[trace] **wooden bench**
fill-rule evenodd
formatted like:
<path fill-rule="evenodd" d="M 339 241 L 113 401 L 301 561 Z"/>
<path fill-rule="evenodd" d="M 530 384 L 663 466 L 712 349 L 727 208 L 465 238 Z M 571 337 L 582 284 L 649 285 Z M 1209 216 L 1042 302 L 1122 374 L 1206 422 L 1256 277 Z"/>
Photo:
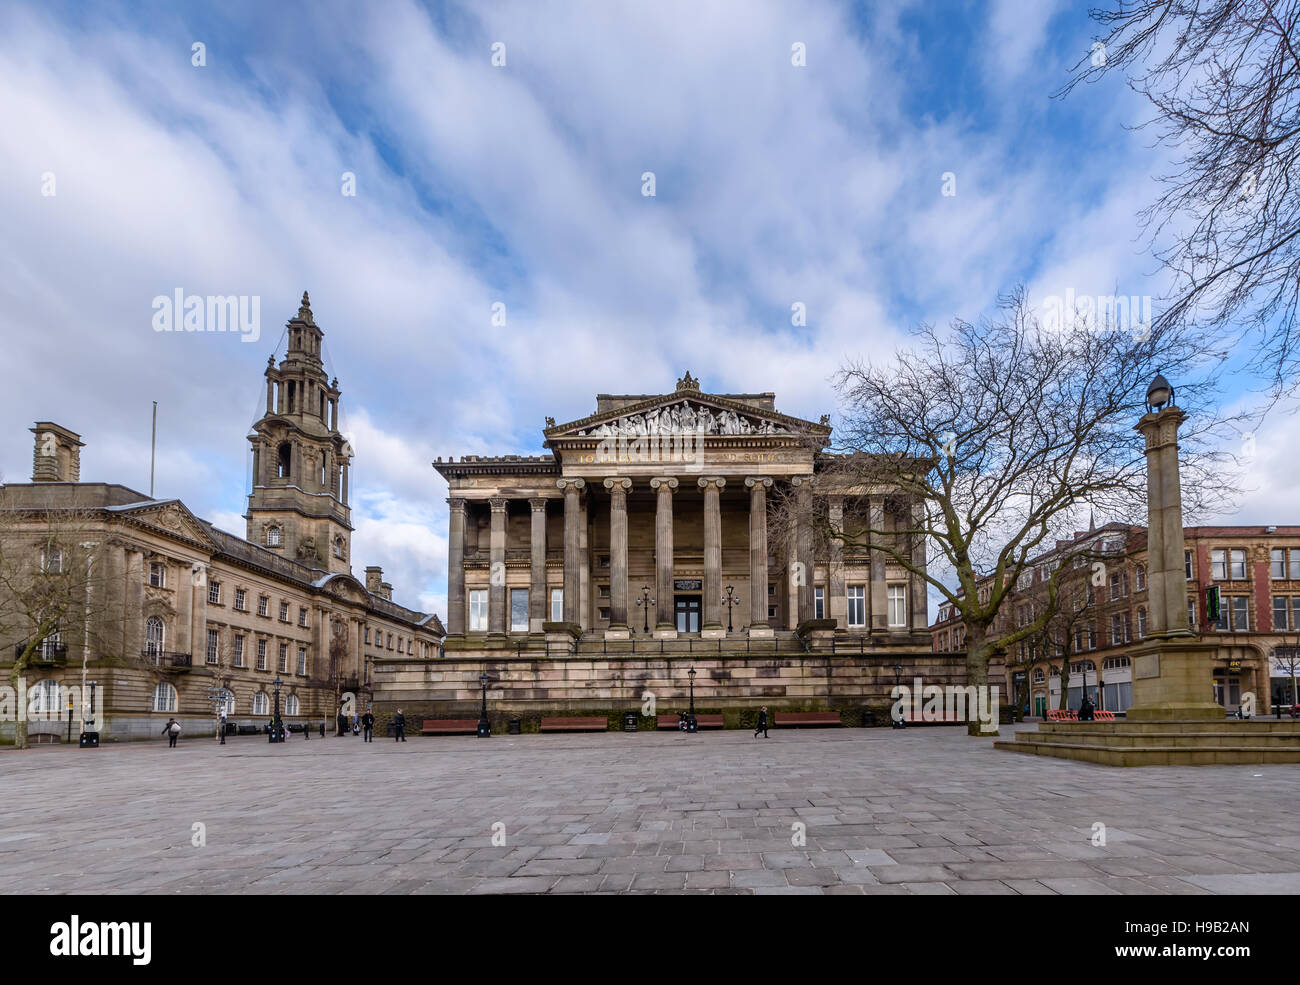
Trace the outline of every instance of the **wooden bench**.
<path fill-rule="evenodd" d="M 782 712 L 772 714 L 772 725 L 784 727 L 801 726 L 839 726 L 843 723 L 838 712 L 810 712 L 804 713 Z"/>
<path fill-rule="evenodd" d="M 450 719 L 452 720 L 422 720 L 421 735 L 448 734 L 477 734 L 478 720 L 463 719 L 465 720 Z"/>
<path fill-rule="evenodd" d="M 540 726 L 540 732 L 600 731 L 608 731 L 608 721 L 604 718 L 558 717 L 556 718 L 542 718 Z"/>
<path fill-rule="evenodd" d="M 695 716 L 698 728 L 724 728 L 723 714 L 699 714 Z M 669 714 L 662 714 L 657 717 L 657 729 L 664 730 L 679 730 L 679 716 Z"/>

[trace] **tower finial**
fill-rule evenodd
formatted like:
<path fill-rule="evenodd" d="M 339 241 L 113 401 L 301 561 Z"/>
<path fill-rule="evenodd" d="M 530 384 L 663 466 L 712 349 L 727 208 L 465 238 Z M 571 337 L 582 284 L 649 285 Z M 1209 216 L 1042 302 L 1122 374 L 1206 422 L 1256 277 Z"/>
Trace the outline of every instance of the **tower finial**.
<path fill-rule="evenodd" d="M 314 324 L 308 291 L 304 290 L 298 314 L 299 319 L 309 324 Z"/>

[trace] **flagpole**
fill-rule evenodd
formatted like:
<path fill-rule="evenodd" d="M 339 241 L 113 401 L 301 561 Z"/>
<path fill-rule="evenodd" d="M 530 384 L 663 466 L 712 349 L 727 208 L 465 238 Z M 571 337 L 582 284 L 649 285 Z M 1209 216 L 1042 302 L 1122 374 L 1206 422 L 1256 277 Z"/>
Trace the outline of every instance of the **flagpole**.
<path fill-rule="evenodd" d="M 150 495 L 150 499 L 154 499 L 154 483 L 156 448 L 157 401 L 153 401 L 153 416 L 151 446 Z"/>

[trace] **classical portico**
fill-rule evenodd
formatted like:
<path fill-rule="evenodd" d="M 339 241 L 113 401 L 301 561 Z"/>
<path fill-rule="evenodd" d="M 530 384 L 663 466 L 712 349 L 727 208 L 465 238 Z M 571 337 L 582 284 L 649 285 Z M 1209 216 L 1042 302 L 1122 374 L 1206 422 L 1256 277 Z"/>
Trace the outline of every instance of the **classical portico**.
<path fill-rule="evenodd" d="M 448 651 L 505 645 L 518 650 L 536 647 L 561 630 L 577 640 L 767 639 L 813 625 L 839 633 L 900 642 L 927 631 L 925 593 L 915 576 L 890 563 L 882 551 L 846 550 L 832 541 L 819 555 L 813 530 L 806 520 L 779 557 L 769 546 L 773 496 L 826 497 L 832 523 L 838 522 L 846 498 L 861 491 L 817 488 L 831 433 L 827 419 L 808 421 L 777 412 L 774 393 L 708 394 L 688 372 L 670 394 L 598 395 L 595 413 L 560 425 L 549 417 L 542 434 L 545 456 L 466 457 L 433 463 L 449 485 Z M 907 504 L 879 489 L 858 496 L 888 530 L 889 518 L 909 515 Z"/>

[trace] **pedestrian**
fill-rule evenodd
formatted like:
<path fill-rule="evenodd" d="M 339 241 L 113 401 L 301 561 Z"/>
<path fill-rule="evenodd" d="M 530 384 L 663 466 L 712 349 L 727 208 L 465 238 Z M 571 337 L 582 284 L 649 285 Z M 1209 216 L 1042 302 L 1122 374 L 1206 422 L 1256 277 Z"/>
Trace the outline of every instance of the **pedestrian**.
<path fill-rule="evenodd" d="M 227 711 L 223 708 L 220 713 L 219 720 L 219 724 L 220 736 L 219 740 L 220 744 L 225 744 L 226 739 L 227 721 Z"/>
<path fill-rule="evenodd" d="M 1094 706 L 1089 696 L 1085 695 L 1082 701 L 1078 717 L 1080 721 L 1090 721 L 1094 720 Z"/>
<path fill-rule="evenodd" d="M 373 742 L 373 736 L 374 716 L 371 710 L 368 710 L 362 718 L 363 734 L 363 741 L 368 742 Z"/>
<path fill-rule="evenodd" d="M 766 739 L 768 736 L 768 715 L 766 706 L 762 706 L 759 713 L 754 736 L 756 739 L 761 732 Z"/>
<path fill-rule="evenodd" d="M 360 722 L 358 713 L 354 711 L 352 717 L 352 733 L 355 735 L 360 733 Z"/>
<path fill-rule="evenodd" d="M 310 723 L 305 721 L 303 723 L 303 732 L 305 740 L 310 740 Z"/>
<path fill-rule="evenodd" d="M 395 741 L 405 742 L 405 719 L 402 710 L 398 709 L 394 718 L 395 736 Z"/>
<path fill-rule="evenodd" d="M 169 748 L 176 746 L 179 735 L 181 731 L 181 726 L 175 718 L 170 718 L 160 734 L 166 734 L 169 738 Z"/>

